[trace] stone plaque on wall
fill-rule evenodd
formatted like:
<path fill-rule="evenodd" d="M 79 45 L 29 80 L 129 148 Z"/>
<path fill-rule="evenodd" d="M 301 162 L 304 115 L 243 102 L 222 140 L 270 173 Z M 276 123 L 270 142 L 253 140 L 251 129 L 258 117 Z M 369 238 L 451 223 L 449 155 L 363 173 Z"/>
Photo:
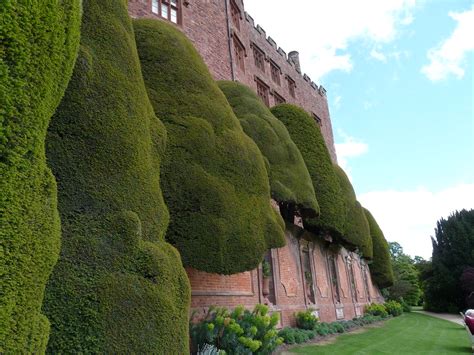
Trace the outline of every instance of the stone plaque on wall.
<path fill-rule="evenodd" d="M 344 309 L 342 308 L 336 308 L 336 319 L 344 319 Z"/>

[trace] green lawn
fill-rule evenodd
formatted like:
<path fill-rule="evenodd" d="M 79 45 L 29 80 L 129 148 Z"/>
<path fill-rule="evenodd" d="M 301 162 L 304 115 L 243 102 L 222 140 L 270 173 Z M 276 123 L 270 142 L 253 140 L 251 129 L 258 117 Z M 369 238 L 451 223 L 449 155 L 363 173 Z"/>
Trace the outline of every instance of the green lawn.
<path fill-rule="evenodd" d="M 333 355 L 352 354 L 437 354 L 471 354 L 471 346 L 465 329 L 457 324 L 422 314 L 408 313 L 399 317 L 386 321 L 383 326 L 376 328 L 371 328 L 360 334 L 345 334 L 338 337 L 335 343 L 327 345 L 312 345 L 291 349 L 291 353 L 300 354 L 329 354 Z"/>

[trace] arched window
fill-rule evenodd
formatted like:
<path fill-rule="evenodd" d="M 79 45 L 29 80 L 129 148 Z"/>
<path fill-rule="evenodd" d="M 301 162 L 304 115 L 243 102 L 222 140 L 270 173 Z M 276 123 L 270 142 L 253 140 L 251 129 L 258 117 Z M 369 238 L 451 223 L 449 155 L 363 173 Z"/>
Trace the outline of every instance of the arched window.
<path fill-rule="evenodd" d="M 152 0 L 152 13 L 158 15 L 162 18 L 170 21 L 178 25 L 181 21 L 181 5 L 179 0 Z"/>

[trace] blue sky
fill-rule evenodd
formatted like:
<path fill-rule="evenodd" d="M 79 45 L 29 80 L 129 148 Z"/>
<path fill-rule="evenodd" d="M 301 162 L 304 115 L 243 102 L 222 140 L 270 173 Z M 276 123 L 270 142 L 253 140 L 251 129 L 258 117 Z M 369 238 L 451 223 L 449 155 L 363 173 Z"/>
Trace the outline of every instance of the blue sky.
<path fill-rule="evenodd" d="M 474 64 L 474 6 L 471 0 L 358 0 L 334 0 L 330 2 L 300 0 L 302 13 L 296 7 L 288 8 L 288 2 L 281 0 L 245 0 L 246 9 L 277 43 L 287 51 L 296 50 L 300 52 L 302 69 L 315 81 L 321 83 L 327 90 L 339 162 L 350 176 L 361 203 L 372 211 L 390 241 L 398 241 L 409 254 L 429 258 L 431 254 L 430 235 L 434 235 L 435 221 L 457 209 L 474 208 L 474 114 L 473 110 Z"/>

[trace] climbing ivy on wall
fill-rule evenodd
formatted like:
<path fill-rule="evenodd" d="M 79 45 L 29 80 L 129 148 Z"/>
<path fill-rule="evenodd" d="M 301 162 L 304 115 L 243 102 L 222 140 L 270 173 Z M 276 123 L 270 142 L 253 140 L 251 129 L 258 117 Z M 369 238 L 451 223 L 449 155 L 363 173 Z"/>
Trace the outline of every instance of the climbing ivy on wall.
<path fill-rule="evenodd" d="M 0 2 L 0 353 L 44 353 L 49 333 L 49 321 L 40 311 L 46 282 L 58 257 L 60 241 L 60 225 L 56 202 L 56 185 L 50 170 L 46 165 L 44 146 L 46 131 L 51 117 L 60 101 L 71 75 L 79 44 L 80 0 L 60 1 L 38 1 L 30 2 L 11 0 L 5 0 Z"/>
<path fill-rule="evenodd" d="M 61 216 L 63 238 L 60 259 L 47 286 L 44 309 L 53 326 L 48 346 L 49 353 L 115 353 L 180 354 L 189 353 L 188 336 L 188 316 L 190 297 L 189 283 L 178 253 L 164 238 L 169 217 L 160 188 L 160 160 L 165 149 L 166 133 L 164 126 L 155 115 L 148 98 L 141 73 L 131 21 L 127 14 L 127 0 L 84 0 L 81 45 L 73 76 L 65 95 L 52 120 L 47 139 L 47 157 L 58 183 L 58 206 Z"/>
<path fill-rule="evenodd" d="M 336 238 L 340 238 L 343 234 L 344 229 L 345 209 L 344 198 L 331 159 L 320 130 L 316 125 L 315 121 L 302 109 L 296 106 L 288 104 L 282 104 L 272 108 L 271 113 L 284 123 L 288 130 L 292 139 L 300 150 L 309 172 L 318 201 L 320 208 L 320 214 L 319 218 L 308 218 L 304 219 L 305 228 L 317 233 L 330 234 Z"/>
<path fill-rule="evenodd" d="M 181 253 L 184 265 L 208 272 L 230 274 L 253 269 L 260 263 L 267 249 L 284 246 L 283 222 L 281 218 L 270 206 L 270 189 L 264 160 L 257 146 L 243 131 L 225 97 L 212 78 L 201 57 L 188 39 L 172 25 L 159 21 L 140 19 L 133 22 L 143 74 L 150 99 L 157 114 L 164 122 L 168 132 L 168 143 L 163 162 L 162 184 L 165 200 L 170 210 L 171 221 L 166 237 Z"/>
<path fill-rule="evenodd" d="M 370 228 L 361 205 L 356 199 L 356 195 L 349 179 L 343 169 L 337 165 L 333 165 L 342 190 L 345 202 L 345 215 L 344 226 L 343 241 L 348 244 L 349 249 L 357 247 L 364 257 L 371 260 L 373 252 L 372 240 L 370 234 Z"/>
<path fill-rule="evenodd" d="M 373 261 L 369 266 L 373 280 L 381 289 L 393 285 L 394 279 L 390 256 L 389 247 L 382 231 L 370 211 L 364 208 L 364 212 L 368 221 L 373 245 Z"/>
<path fill-rule="evenodd" d="M 254 140 L 264 157 L 268 172 L 272 196 L 277 201 L 292 205 L 305 216 L 316 217 L 319 213 L 319 207 L 310 176 L 300 152 L 290 136 L 284 124 L 275 117 L 256 94 L 248 87 L 236 82 L 222 81 L 217 84 L 226 96 L 240 122 L 245 133 Z"/>

